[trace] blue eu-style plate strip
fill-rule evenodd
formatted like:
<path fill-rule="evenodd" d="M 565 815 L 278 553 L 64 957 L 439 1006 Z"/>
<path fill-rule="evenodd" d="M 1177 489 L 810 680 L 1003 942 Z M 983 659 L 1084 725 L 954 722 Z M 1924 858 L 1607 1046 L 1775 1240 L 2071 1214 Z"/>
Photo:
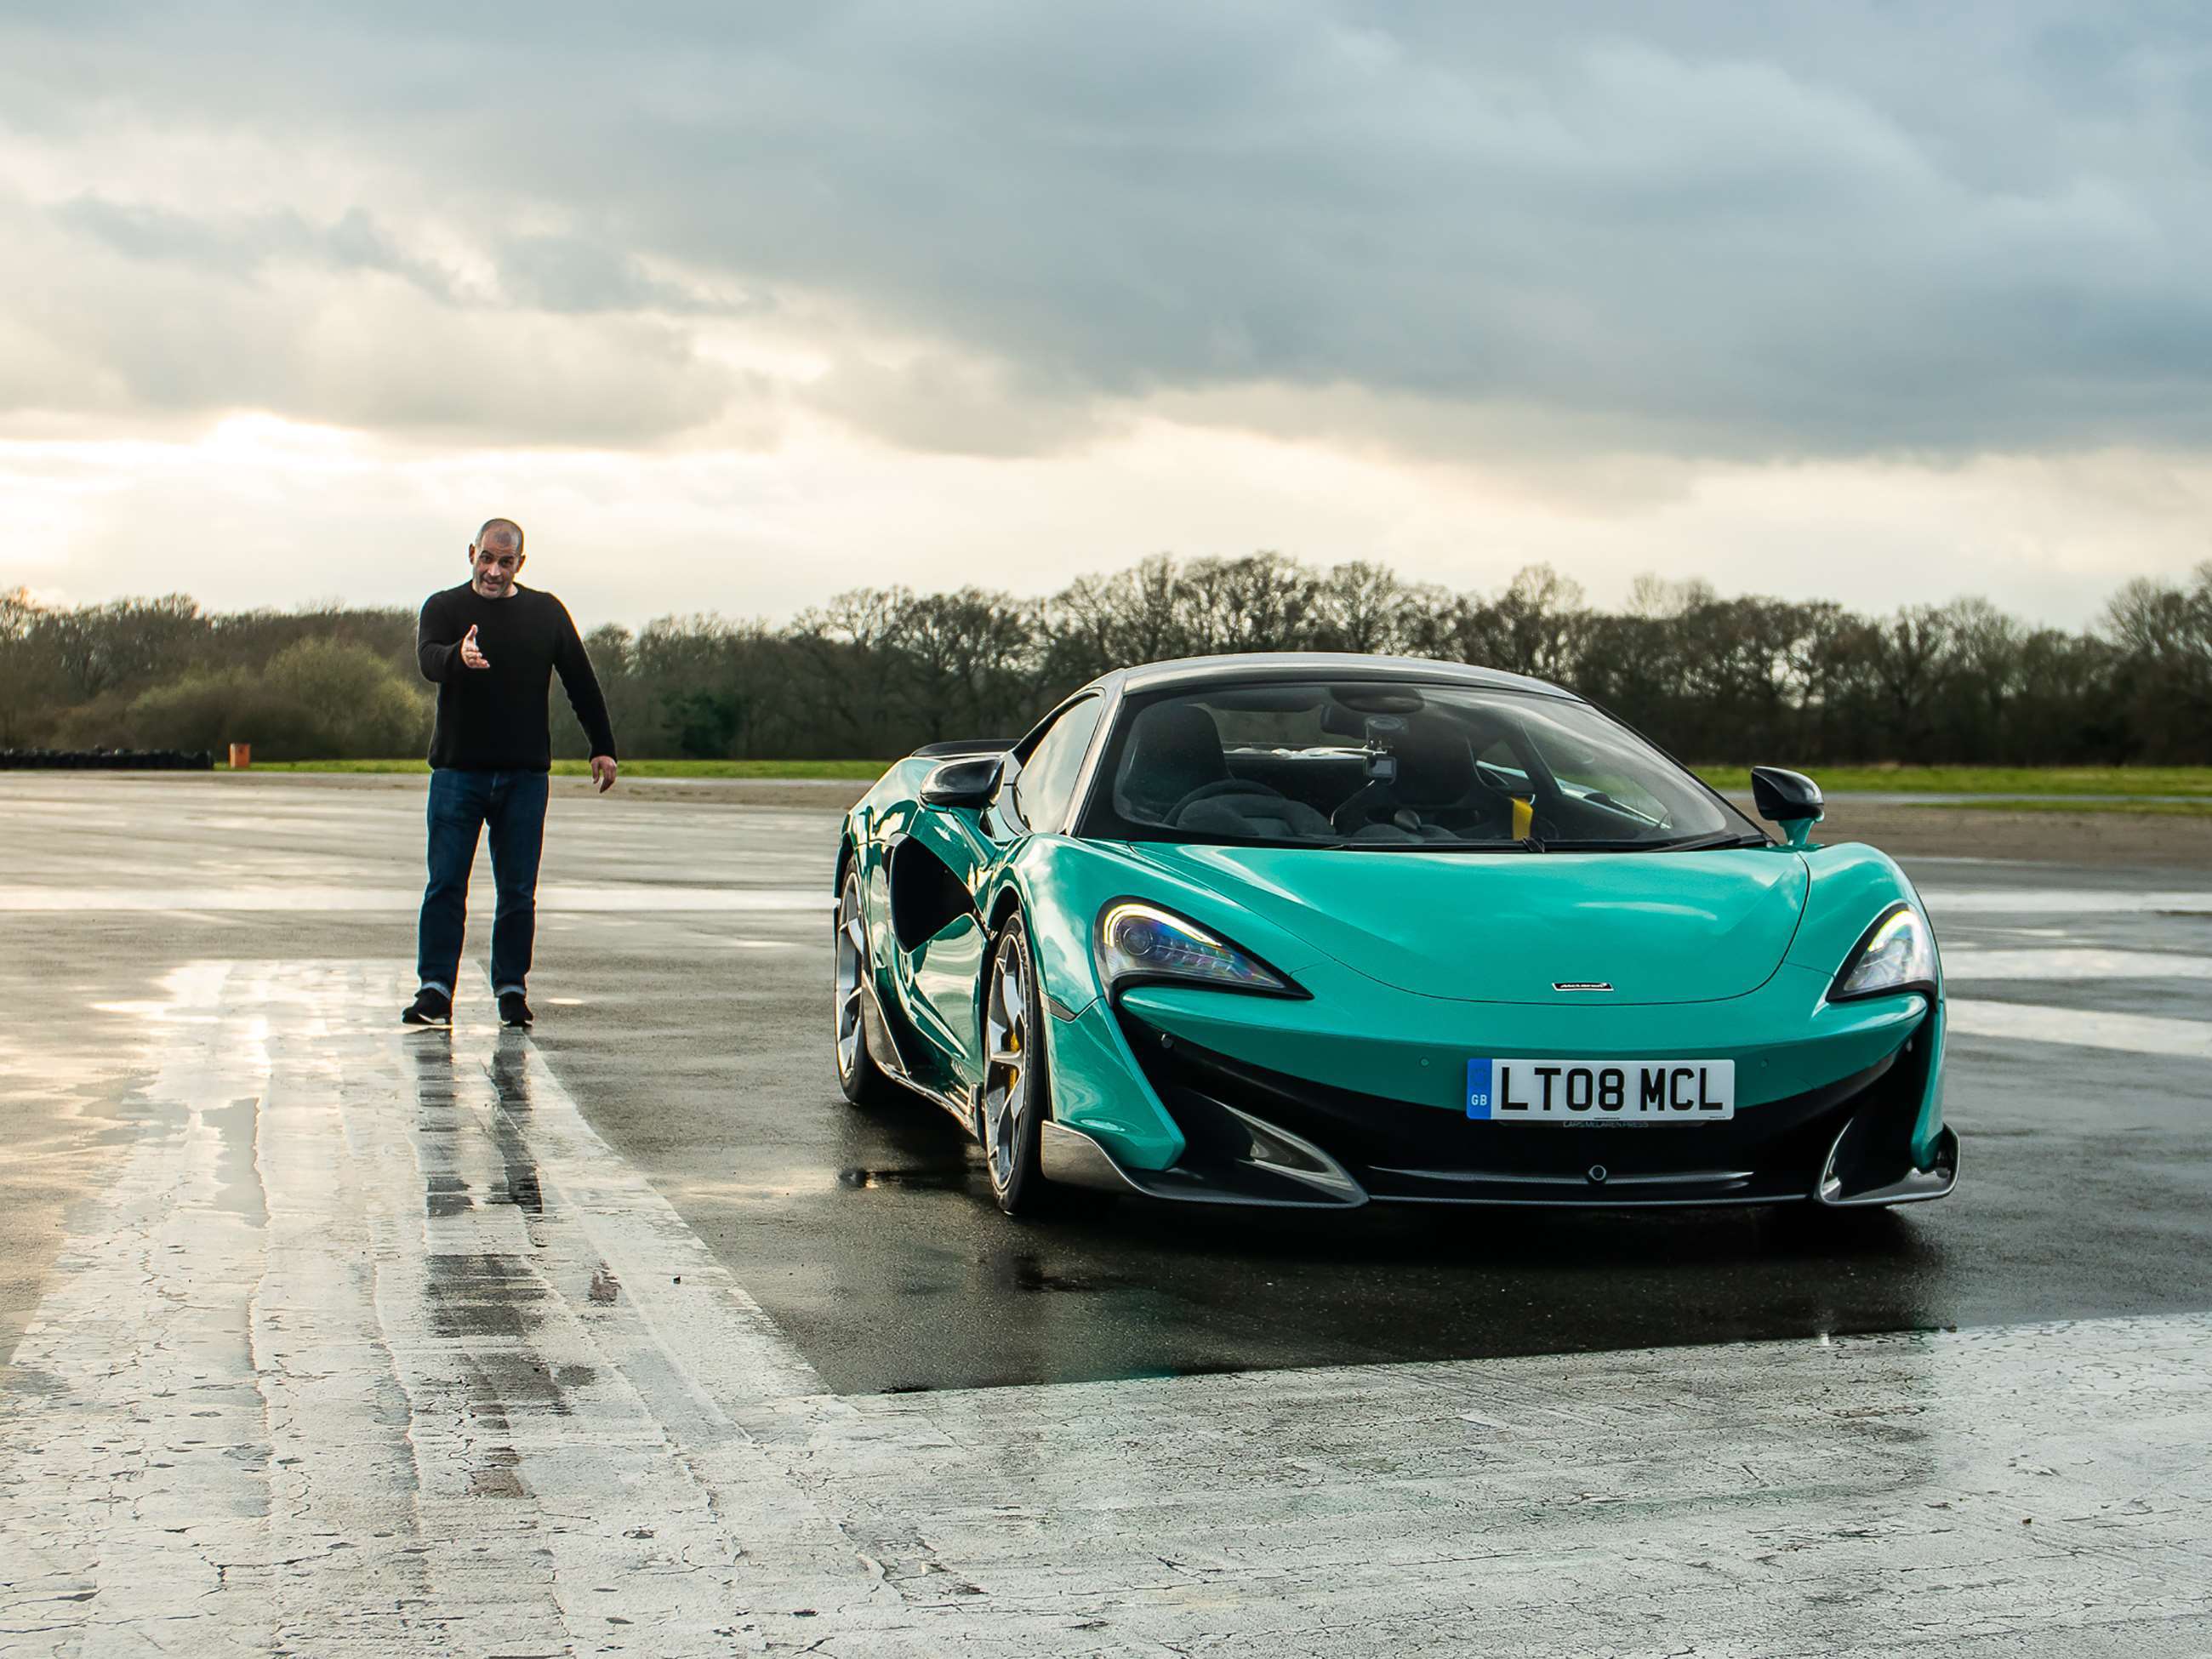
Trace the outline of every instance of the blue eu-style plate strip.
<path fill-rule="evenodd" d="M 1492 1082 L 1493 1061 L 1489 1059 L 1471 1059 L 1468 1062 L 1466 1101 L 1466 1113 L 1470 1119 L 1488 1120 L 1492 1116 Z"/>

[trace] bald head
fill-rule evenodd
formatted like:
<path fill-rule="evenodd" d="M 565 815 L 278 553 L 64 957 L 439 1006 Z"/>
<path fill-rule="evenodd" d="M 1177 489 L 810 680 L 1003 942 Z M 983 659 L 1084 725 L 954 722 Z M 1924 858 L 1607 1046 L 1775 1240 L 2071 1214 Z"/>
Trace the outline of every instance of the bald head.
<path fill-rule="evenodd" d="M 505 599 L 515 591 L 515 579 L 524 562 L 522 527 L 510 519 L 496 517 L 484 522 L 469 551 L 473 590 L 485 599 Z"/>

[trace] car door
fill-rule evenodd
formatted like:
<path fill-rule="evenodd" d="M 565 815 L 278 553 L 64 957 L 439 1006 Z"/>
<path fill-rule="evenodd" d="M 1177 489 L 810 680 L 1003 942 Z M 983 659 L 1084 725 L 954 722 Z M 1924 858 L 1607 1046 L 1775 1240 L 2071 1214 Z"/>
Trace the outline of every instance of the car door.
<path fill-rule="evenodd" d="M 1091 693 L 1073 700 L 1046 720 L 1010 753 L 991 803 L 984 809 L 931 808 L 916 816 L 912 835 L 953 872 L 970 896 L 971 904 L 921 944 L 912 955 L 912 987 L 927 1012 L 917 1020 L 943 1045 L 964 1082 L 981 1075 L 981 1034 L 975 1000 L 988 941 L 973 896 L 988 889 L 1000 865 L 1031 835 L 1060 832 L 1064 827 L 1084 761 L 1097 733 L 1104 703 Z"/>

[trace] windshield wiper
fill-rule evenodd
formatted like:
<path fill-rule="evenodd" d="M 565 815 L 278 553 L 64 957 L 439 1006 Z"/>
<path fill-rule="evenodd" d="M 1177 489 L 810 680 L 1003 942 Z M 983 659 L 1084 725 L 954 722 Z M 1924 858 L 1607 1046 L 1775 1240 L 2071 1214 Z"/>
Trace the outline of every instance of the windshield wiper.
<path fill-rule="evenodd" d="M 1533 837 L 1519 840 L 1468 841 L 1348 842 L 1330 844 L 1346 850 L 1391 853 L 1497 854 L 1516 854 L 1543 850 L 1528 843 Z"/>
<path fill-rule="evenodd" d="M 1753 832 L 1723 832 L 1679 841 L 1643 844 L 1656 851 L 1679 851 L 1762 847 L 1772 844 L 1764 834 Z"/>
<path fill-rule="evenodd" d="M 1532 835 L 1522 841 L 1503 844 L 1533 851 L 1565 853 L 1668 852 L 1771 845 L 1765 837 L 1729 833 L 1671 841 L 1601 838 L 1540 841 Z"/>
<path fill-rule="evenodd" d="M 1200 836 L 1181 836 L 1171 834 L 1132 836 L 1127 845 L 1152 844 L 1194 847 L 1205 846 L 1240 848 L 1296 850 L 1334 850 L 1346 848 L 1352 844 L 1344 841 L 1271 839 L 1261 837 L 1243 837 L 1216 832 Z"/>
<path fill-rule="evenodd" d="M 1637 839 L 1582 839 L 1549 843 L 1550 849 L 1565 852 L 1632 852 L 1659 853 L 1768 846 L 1771 843 L 1763 836 L 1731 832 L 1722 833 L 1670 841 Z"/>

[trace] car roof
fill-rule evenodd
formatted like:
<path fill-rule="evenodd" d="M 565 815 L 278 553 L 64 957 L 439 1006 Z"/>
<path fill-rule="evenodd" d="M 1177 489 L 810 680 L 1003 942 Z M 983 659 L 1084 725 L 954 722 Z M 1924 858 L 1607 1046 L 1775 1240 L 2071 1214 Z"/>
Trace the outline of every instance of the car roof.
<path fill-rule="evenodd" d="M 1317 678 L 1413 681 L 1530 692 L 1580 702 L 1566 689 L 1537 678 L 1480 666 L 1412 658 L 1328 652 L 1237 653 L 1173 659 L 1118 669 L 1093 682 L 1093 688 L 1139 693 L 1242 682 L 1292 681 Z"/>

